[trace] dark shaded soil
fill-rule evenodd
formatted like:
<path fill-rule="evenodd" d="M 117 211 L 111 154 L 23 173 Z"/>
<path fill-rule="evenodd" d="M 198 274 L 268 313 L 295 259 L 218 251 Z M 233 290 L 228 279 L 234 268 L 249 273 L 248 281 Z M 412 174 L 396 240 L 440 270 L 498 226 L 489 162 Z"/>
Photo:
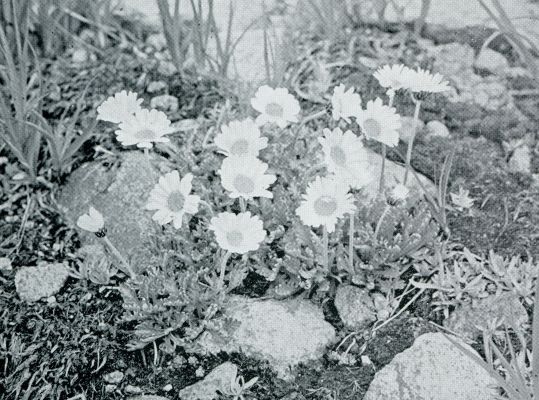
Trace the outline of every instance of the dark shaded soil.
<path fill-rule="evenodd" d="M 529 175 L 509 172 L 505 160 L 501 146 L 483 138 L 452 138 L 448 139 L 434 138 L 430 140 L 419 140 L 416 144 L 412 163 L 416 169 L 434 180 L 438 178 L 444 158 L 453 150 L 455 154 L 450 179 L 450 191 L 458 192 L 459 185 L 470 191 L 470 196 L 475 199 L 475 207 L 471 213 L 452 211 L 448 216 L 453 241 L 458 242 L 479 253 L 486 254 L 491 249 L 505 256 L 530 255 L 535 259 L 539 254 L 539 192 Z"/>

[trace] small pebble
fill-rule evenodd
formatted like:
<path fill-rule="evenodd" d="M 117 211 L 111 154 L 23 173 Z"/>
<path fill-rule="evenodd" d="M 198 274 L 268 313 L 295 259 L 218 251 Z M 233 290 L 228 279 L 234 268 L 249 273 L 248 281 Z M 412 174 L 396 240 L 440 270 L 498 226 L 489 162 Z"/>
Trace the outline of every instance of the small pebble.
<path fill-rule="evenodd" d="M 123 372 L 119 371 L 114 371 L 105 375 L 104 374 L 104 378 L 105 382 L 112 384 L 118 384 L 124 379 L 124 375 Z"/>
<path fill-rule="evenodd" d="M 165 385 L 162 389 L 163 391 L 168 392 L 172 390 L 173 388 L 174 387 L 170 384 Z"/>
<path fill-rule="evenodd" d="M 113 393 L 115 390 L 117 386 L 113 384 L 109 384 L 105 386 L 105 392 L 108 393 Z"/>
<path fill-rule="evenodd" d="M 142 389 L 140 387 L 131 385 L 127 385 L 124 389 L 125 393 L 130 394 L 140 394 L 142 393 Z"/>
<path fill-rule="evenodd" d="M 0 257 L 0 271 L 10 271 L 13 269 L 12 266 L 11 261 L 9 258 L 5 257 Z"/>

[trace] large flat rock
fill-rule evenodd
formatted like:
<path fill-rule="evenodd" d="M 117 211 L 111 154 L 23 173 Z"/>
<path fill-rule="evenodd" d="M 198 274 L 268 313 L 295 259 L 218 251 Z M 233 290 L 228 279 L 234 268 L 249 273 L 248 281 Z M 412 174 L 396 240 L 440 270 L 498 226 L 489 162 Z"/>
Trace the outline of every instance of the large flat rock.
<path fill-rule="evenodd" d="M 290 299 L 282 301 L 274 300 L 263 300 L 248 298 L 241 296 L 233 296 L 225 307 L 224 318 L 234 321 L 223 323 L 228 329 L 220 333 L 207 331 L 202 335 L 197 344 L 198 351 L 215 354 L 221 351 L 230 353 L 237 352 L 268 362 L 277 372 L 281 378 L 288 379 L 292 377 L 290 367 L 294 367 L 301 363 L 318 359 L 324 354 L 326 347 L 335 340 L 335 329 L 324 318 L 322 311 L 309 301 L 300 299 Z"/>
<path fill-rule="evenodd" d="M 399 354 L 386 366 L 377 373 L 363 400 L 386 400 L 390 399 L 409 400 L 494 400 L 499 398 L 495 380 L 489 376 L 485 370 L 462 352 L 441 333 L 429 333 L 418 337 L 412 347 Z M 472 351 L 470 347 L 462 343 Z"/>
<path fill-rule="evenodd" d="M 145 249 L 149 241 L 150 234 L 155 227 L 155 222 L 151 220 L 152 213 L 144 209 L 146 203 L 151 190 L 158 180 L 157 172 L 149 167 L 148 160 L 141 151 L 122 153 L 119 164 L 111 168 L 106 167 L 99 162 L 87 163 L 72 173 L 67 184 L 62 191 L 59 197 L 59 202 L 69 220 L 75 225 L 78 216 L 87 212 L 91 204 L 104 215 L 107 231 L 107 235 L 111 241 L 125 257 L 130 259 L 135 269 L 140 269 L 148 259 L 148 253 Z M 95 235 L 76 228 L 79 232 L 83 245 L 94 243 L 97 239 Z"/>

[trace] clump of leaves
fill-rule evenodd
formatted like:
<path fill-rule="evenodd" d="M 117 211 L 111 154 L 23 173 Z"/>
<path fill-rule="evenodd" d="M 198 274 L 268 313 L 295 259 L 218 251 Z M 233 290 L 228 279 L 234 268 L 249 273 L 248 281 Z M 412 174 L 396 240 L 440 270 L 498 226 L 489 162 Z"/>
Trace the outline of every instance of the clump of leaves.
<path fill-rule="evenodd" d="M 436 309 L 442 311 L 446 317 L 449 315 L 450 307 L 476 298 L 483 298 L 495 293 L 511 292 L 522 298 L 527 305 L 531 306 L 533 302 L 534 280 L 537 276 L 537 265 L 531 260 L 524 260 L 520 257 L 505 258 L 491 251 L 487 257 L 478 256 L 466 248 L 459 248 L 455 245 L 448 247 L 444 245 L 437 248 L 433 254 L 422 259 L 414 264 L 419 276 L 430 276 L 429 283 L 421 283 L 415 282 L 415 285 L 434 290 L 433 296 Z"/>

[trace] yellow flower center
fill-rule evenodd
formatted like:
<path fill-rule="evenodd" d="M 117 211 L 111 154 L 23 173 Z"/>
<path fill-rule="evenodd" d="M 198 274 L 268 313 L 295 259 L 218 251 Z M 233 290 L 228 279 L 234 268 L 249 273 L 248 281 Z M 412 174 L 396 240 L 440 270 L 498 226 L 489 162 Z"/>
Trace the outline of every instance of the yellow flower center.
<path fill-rule="evenodd" d="M 185 198 L 183 194 L 178 191 L 173 191 L 168 195 L 167 202 L 167 207 L 173 212 L 178 212 L 182 211 L 185 204 Z"/>
<path fill-rule="evenodd" d="M 135 133 L 135 137 L 140 140 L 151 140 L 155 139 L 155 135 L 156 136 L 154 131 L 150 129 L 143 129 L 141 130 L 140 130 Z"/>
<path fill-rule="evenodd" d="M 234 178 L 234 183 L 233 181 L 234 186 L 238 192 L 246 194 L 249 194 L 253 192 L 255 187 L 254 180 L 249 177 L 245 175 L 239 174 Z"/>
<path fill-rule="evenodd" d="M 234 155 L 240 156 L 246 154 L 248 150 L 249 145 L 248 141 L 244 139 L 240 139 L 240 140 L 235 141 L 230 150 L 231 154 Z"/>
<path fill-rule="evenodd" d="M 330 150 L 330 156 L 334 163 L 340 167 L 344 167 L 346 164 L 346 155 L 343 149 L 339 146 L 332 146 Z"/>
<path fill-rule="evenodd" d="M 337 203 L 334 197 L 326 196 L 320 196 L 314 203 L 314 209 L 317 214 L 325 217 L 334 214 L 337 209 Z"/>
<path fill-rule="evenodd" d="M 380 124 L 377 120 L 370 118 L 371 119 L 366 119 L 363 124 L 364 126 L 366 136 L 376 139 L 377 138 L 381 135 L 382 129 L 381 125 Z"/>
<path fill-rule="evenodd" d="M 240 246 L 243 241 L 243 235 L 240 231 L 234 230 L 236 231 L 231 231 L 227 232 L 226 236 L 228 243 L 232 246 Z"/>
<path fill-rule="evenodd" d="M 266 114 L 273 117 L 282 117 L 283 115 L 284 110 L 282 106 L 276 103 L 270 103 L 266 105 L 265 110 Z"/>

